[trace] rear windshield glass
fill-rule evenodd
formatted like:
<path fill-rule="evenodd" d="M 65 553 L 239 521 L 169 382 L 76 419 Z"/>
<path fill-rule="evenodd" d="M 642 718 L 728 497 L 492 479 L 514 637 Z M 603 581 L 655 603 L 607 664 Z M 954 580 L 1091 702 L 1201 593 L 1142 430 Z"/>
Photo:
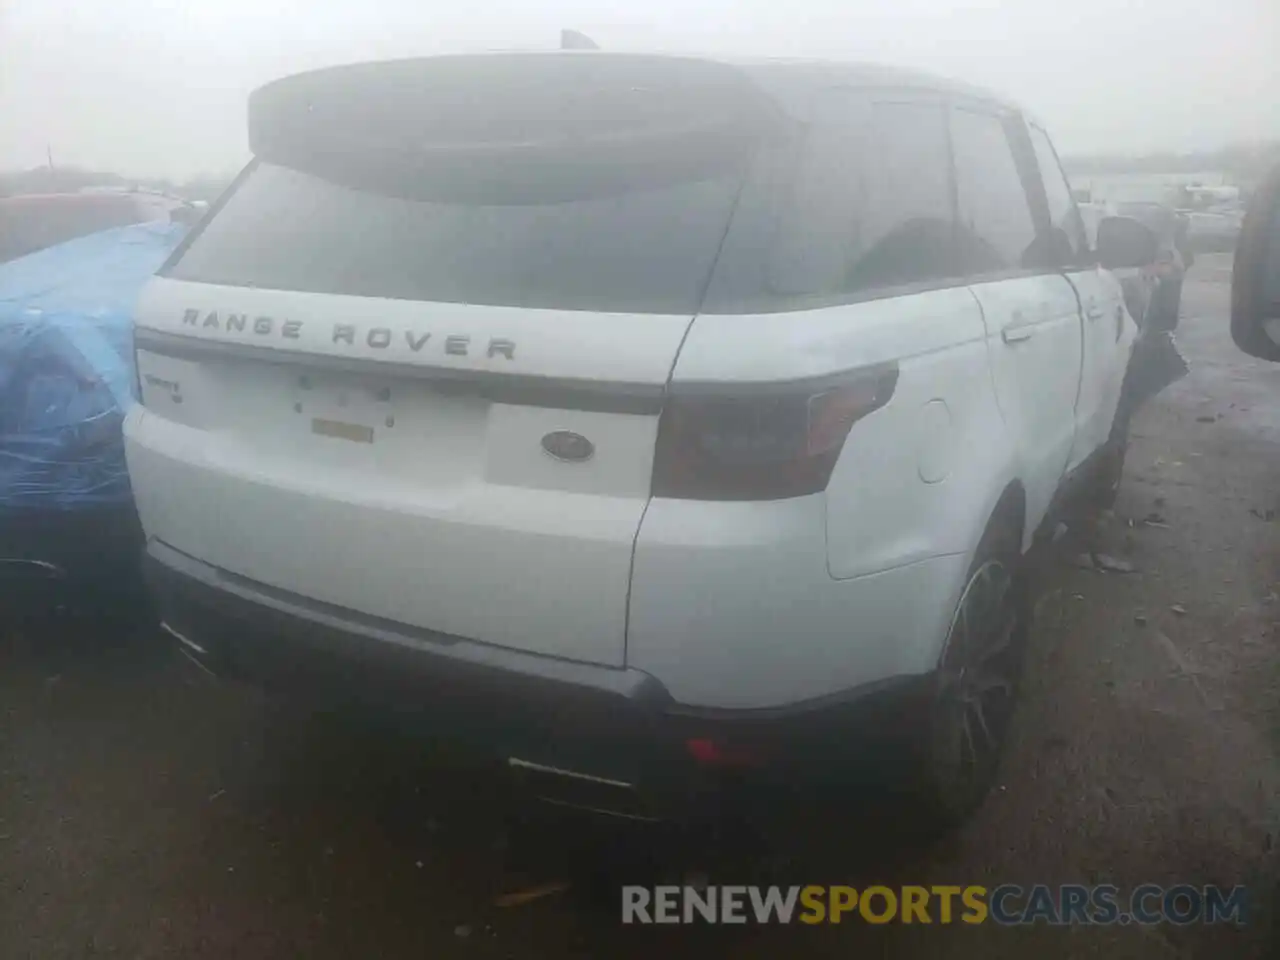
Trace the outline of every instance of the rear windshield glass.
<path fill-rule="evenodd" d="M 734 204 L 742 174 L 729 172 L 701 179 L 582 200 L 519 204 L 455 203 L 407 199 L 351 189 L 296 170 L 259 163 L 170 271 L 169 276 L 218 284 L 402 299 L 615 312 L 695 313 Z"/>

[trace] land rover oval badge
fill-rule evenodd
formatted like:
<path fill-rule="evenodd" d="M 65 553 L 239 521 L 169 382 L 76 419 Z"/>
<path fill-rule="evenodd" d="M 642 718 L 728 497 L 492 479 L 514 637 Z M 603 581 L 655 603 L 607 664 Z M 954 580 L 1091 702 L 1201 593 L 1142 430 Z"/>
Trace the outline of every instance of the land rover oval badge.
<path fill-rule="evenodd" d="M 540 442 L 545 452 L 553 458 L 566 462 L 582 462 L 590 459 L 595 451 L 594 444 L 585 437 L 572 431 L 560 430 L 546 434 Z"/>

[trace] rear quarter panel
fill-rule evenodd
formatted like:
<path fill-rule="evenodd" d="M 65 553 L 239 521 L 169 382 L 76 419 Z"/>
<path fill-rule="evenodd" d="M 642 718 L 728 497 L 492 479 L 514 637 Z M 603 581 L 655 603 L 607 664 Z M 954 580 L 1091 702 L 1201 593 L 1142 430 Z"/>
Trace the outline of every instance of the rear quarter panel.
<path fill-rule="evenodd" d="M 967 287 L 956 287 L 802 312 L 742 317 L 701 316 L 693 325 L 676 367 L 674 379 L 744 381 L 812 377 L 889 361 L 898 362 L 899 380 L 889 404 L 852 426 L 825 496 L 828 573 L 835 579 L 852 578 L 933 557 L 971 552 L 1004 485 L 1018 475 L 1015 448 L 996 403 L 986 345 L 987 329 L 977 302 Z"/>
<path fill-rule="evenodd" d="M 649 505 L 636 545 L 629 613 L 627 663 L 655 675 L 680 703 L 721 708 L 770 708 L 837 694 L 892 677 L 925 673 L 934 667 L 974 550 L 1006 484 L 1017 476 L 1015 450 L 994 399 L 982 313 L 967 286 L 800 313 L 748 316 L 699 316 L 675 365 L 674 380 L 754 382 L 805 379 L 896 360 L 901 373 L 890 403 L 853 425 L 825 494 L 760 503 L 719 503 L 655 499 Z"/>

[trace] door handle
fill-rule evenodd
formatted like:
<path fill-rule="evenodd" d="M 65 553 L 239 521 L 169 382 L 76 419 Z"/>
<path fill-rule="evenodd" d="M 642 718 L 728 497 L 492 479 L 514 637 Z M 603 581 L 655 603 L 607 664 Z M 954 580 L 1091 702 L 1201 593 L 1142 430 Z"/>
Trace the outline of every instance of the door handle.
<path fill-rule="evenodd" d="M 1011 326 L 1003 329 L 1001 333 L 1002 340 L 1008 345 L 1012 345 L 1026 341 L 1032 338 L 1034 331 L 1031 326 Z"/>
<path fill-rule="evenodd" d="M 1104 310 L 1100 307 L 1094 304 L 1090 304 L 1086 310 L 1086 317 L 1091 321 L 1101 320 L 1104 315 Z"/>

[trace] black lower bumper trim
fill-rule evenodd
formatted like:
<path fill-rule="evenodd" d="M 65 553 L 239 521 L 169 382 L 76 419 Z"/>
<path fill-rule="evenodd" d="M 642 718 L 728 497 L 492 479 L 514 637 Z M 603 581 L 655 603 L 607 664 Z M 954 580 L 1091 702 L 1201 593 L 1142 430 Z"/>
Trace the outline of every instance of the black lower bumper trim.
<path fill-rule="evenodd" d="M 809 773 L 836 770 L 861 740 L 883 742 L 885 731 L 902 729 L 913 713 L 923 678 L 905 678 L 856 690 L 840 697 L 771 710 L 696 710 L 675 703 L 660 682 L 643 671 L 578 663 L 493 646 L 373 618 L 280 591 L 210 566 L 153 539 L 146 550 L 144 570 L 163 622 L 184 641 L 184 651 L 215 672 L 369 706 L 490 754 L 495 761 L 539 775 L 563 769 L 565 780 L 592 781 L 607 794 L 633 788 L 649 795 L 703 789 L 708 776 L 719 778 L 725 771 L 700 764 L 687 747 L 690 739 L 713 741 L 735 762 L 734 776 L 765 777 L 804 767 Z M 588 801 L 617 810 L 616 797 Z"/>
<path fill-rule="evenodd" d="M 560 695 L 569 693 L 639 702 L 670 701 L 667 692 L 653 677 L 638 670 L 613 669 L 496 647 L 441 633 L 412 627 L 290 594 L 211 567 L 153 539 L 148 545 L 145 567 L 148 583 L 158 596 L 206 608 L 210 614 L 278 632 L 285 642 L 302 632 L 314 652 L 366 663 L 372 669 L 389 669 L 410 678 L 476 679 L 483 676 L 495 681 L 515 679 L 524 687 L 543 687 Z"/>

